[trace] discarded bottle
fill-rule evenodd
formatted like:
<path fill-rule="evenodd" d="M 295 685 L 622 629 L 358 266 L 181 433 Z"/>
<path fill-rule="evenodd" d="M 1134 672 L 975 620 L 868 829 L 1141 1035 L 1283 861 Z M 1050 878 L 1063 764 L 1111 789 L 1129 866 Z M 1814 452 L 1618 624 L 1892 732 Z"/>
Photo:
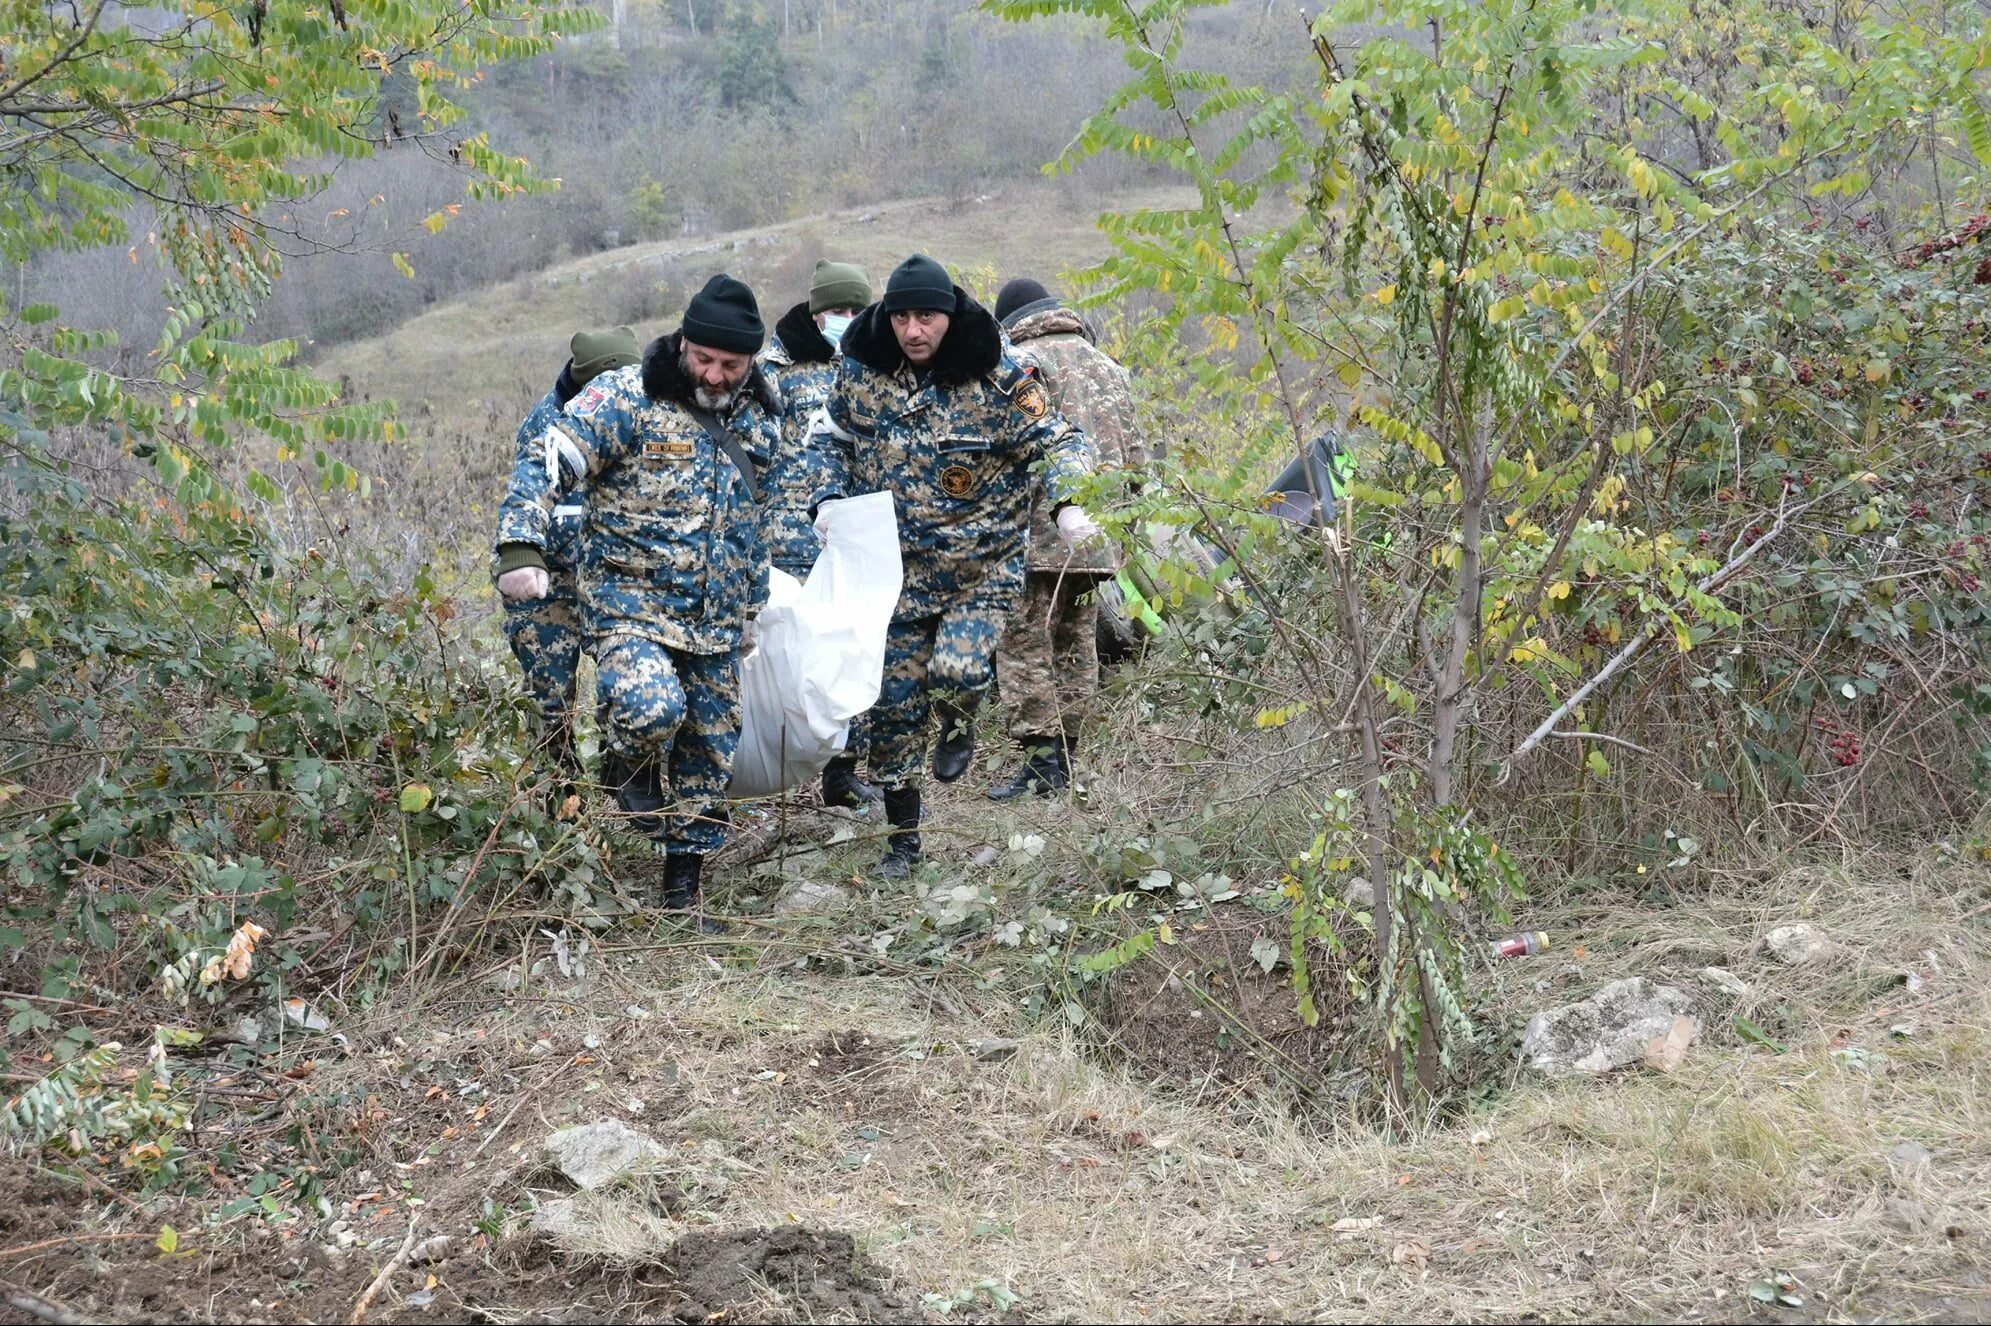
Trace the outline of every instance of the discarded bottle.
<path fill-rule="evenodd" d="M 1528 932 L 1497 943 L 1494 947 L 1494 957 L 1503 958 L 1535 955 L 1546 949 L 1549 944 L 1549 938 L 1546 932 Z"/>

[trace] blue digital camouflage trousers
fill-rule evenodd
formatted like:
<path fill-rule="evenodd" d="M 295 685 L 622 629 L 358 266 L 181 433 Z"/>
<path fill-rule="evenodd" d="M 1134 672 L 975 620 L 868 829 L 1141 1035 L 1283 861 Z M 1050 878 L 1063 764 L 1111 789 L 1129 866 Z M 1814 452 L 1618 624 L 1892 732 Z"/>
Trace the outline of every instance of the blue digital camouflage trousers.
<path fill-rule="evenodd" d="M 583 635 L 572 572 L 552 572 L 548 596 L 533 601 L 505 601 L 503 615 L 504 635 L 523 672 L 525 687 L 541 718 L 541 743 L 563 762 L 572 760 L 572 724 Z"/>
<path fill-rule="evenodd" d="M 616 790 L 622 809 L 639 813 L 639 827 L 661 839 L 670 855 L 712 853 L 724 846 L 729 828 L 725 798 L 740 734 L 741 714 L 737 650 L 709 655 L 673 650 L 648 639 L 616 635 L 597 644 L 596 657 L 600 709 L 610 750 L 644 775 L 645 782 Z"/>
<path fill-rule="evenodd" d="M 880 699 L 867 714 L 870 772 L 875 782 L 892 789 L 918 782 L 924 760 L 934 698 L 952 699 L 967 708 L 978 704 L 994 680 L 994 656 L 1004 623 L 1013 605 L 1015 586 L 1004 578 L 1001 584 L 983 583 L 939 615 L 892 621 L 888 633 Z"/>

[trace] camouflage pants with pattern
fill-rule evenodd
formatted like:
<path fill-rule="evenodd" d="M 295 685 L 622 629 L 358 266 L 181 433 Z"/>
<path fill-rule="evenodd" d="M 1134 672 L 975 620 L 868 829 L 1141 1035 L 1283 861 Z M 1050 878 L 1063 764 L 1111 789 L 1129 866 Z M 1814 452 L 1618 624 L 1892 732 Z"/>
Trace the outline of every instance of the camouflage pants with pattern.
<path fill-rule="evenodd" d="M 670 649 L 649 639 L 616 635 L 597 644 L 598 694 L 612 765 L 620 765 L 619 773 L 605 774 L 622 809 L 637 816 L 636 828 L 665 843 L 670 855 L 715 853 L 725 844 L 729 827 L 725 800 L 740 734 L 741 719 L 738 652 L 704 655 Z"/>
<path fill-rule="evenodd" d="M 1097 605 L 1092 596 L 1098 578 L 1093 575 L 1031 571 L 1027 578 L 1024 599 L 1005 624 L 996 660 L 1003 701 L 1014 709 L 1009 733 L 1020 742 L 1062 733 L 1068 746 L 1076 743 L 1087 706 L 1098 686 Z"/>
<path fill-rule="evenodd" d="M 540 744 L 564 769 L 577 770 L 572 727 L 583 634 L 572 573 L 553 572 L 547 597 L 530 601 L 504 601 L 503 626 L 505 637 L 523 672 L 526 690 L 540 714 Z"/>
<path fill-rule="evenodd" d="M 994 680 L 994 658 L 1002 626 L 1014 600 L 1013 584 L 984 584 L 937 616 L 893 621 L 888 631 L 883 679 L 878 703 L 864 716 L 869 738 L 868 764 L 873 780 L 890 789 L 918 783 L 925 757 L 934 697 L 951 698 L 968 708 L 978 704 Z"/>

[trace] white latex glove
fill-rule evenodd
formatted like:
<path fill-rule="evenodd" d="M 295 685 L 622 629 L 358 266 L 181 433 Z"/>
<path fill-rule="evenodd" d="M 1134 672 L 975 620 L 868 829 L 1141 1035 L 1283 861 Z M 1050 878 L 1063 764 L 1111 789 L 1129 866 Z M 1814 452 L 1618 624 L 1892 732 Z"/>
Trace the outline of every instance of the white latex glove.
<path fill-rule="evenodd" d="M 1085 511 L 1075 505 L 1066 505 L 1058 511 L 1056 518 L 1057 527 L 1061 538 L 1068 548 L 1074 550 L 1103 541 L 1103 533 L 1100 528 Z"/>
<path fill-rule="evenodd" d="M 525 566 L 515 568 L 500 575 L 497 582 L 499 591 L 504 598 L 514 601 L 528 601 L 544 598 L 549 590 L 549 573 L 544 567 Z"/>
<path fill-rule="evenodd" d="M 819 509 L 813 523 L 814 530 L 820 542 L 826 545 L 829 537 L 829 520 L 826 510 Z"/>

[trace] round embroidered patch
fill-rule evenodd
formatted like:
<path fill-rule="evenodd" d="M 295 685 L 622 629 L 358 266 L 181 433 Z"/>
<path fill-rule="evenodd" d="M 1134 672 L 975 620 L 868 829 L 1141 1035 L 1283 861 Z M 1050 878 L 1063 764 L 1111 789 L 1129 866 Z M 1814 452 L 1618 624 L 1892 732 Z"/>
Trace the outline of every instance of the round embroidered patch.
<path fill-rule="evenodd" d="M 977 483 L 976 478 L 972 470 L 958 464 L 947 466 L 939 475 L 939 484 L 943 492 L 950 497 L 958 499 L 969 497 L 976 491 Z"/>

